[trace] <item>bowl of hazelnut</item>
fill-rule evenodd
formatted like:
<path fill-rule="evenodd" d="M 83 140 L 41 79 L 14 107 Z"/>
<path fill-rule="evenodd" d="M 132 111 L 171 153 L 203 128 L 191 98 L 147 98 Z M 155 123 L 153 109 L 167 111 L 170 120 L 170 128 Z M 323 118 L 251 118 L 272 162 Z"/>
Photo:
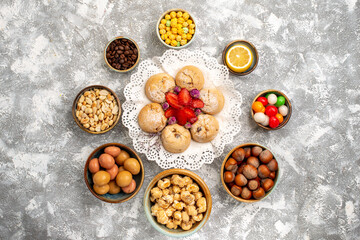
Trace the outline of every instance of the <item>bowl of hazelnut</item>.
<path fill-rule="evenodd" d="M 109 203 L 119 203 L 127 201 L 134 197 L 139 192 L 144 180 L 144 168 L 141 160 L 135 151 L 125 145 L 118 143 L 107 143 L 95 149 L 90 155 L 85 163 L 84 174 L 85 183 L 90 191 L 96 198 Z"/>
<path fill-rule="evenodd" d="M 146 216 L 149 221 L 154 228 L 161 233 L 171 237 L 186 237 L 198 231 L 207 221 L 210 216 L 212 205 L 212 200 L 210 192 L 204 181 L 197 175 L 190 171 L 182 169 L 170 169 L 162 172 L 155 176 L 146 189 L 144 197 L 144 208 Z"/>
<path fill-rule="evenodd" d="M 275 189 L 279 175 L 279 169 L 277 160 L 271 151 L 264 146 L 254 143 L 248 143 L 237 146 L 228 153 L 223 162 L 221 168 L 221 181 L 226 191 L 235 199 L 241 202 L 245 202 L 250 203 L 259 201 L 264 199 Z"/>

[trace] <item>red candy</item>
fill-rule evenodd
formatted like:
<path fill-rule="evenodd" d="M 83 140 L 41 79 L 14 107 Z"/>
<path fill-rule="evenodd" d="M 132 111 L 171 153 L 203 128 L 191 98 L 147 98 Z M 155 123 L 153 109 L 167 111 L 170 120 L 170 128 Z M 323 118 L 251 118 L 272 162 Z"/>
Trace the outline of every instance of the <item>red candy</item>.
<path fill-rule="evenodd" d="M 279 126 L 279 121 L 275 116 L 271 116 L 269 120 L 269 125 L 271 128 L 275 128 Z"/>
<path fill-rule="evenodd" d="M 268 104 L 268 101 L 266 97 L 260 97 L 255 101 L 258 101 L 262 103 L 264 107 L 265 106 Z"/>
<path fill-rule="evenodd" d="M 275 116 L 278 112 L 278 110 L 276 106 L 268 105 L 270 106 L 267 106 L 265 110 L 265 114 L 269 116 L 270 117 Z"/>

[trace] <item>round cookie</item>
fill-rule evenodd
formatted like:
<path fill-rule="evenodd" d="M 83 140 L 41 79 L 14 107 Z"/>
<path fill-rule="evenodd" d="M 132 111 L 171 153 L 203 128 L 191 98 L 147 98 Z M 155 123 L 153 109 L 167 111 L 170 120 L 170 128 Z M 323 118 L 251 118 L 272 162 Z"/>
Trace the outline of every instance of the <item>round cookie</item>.
<path fill-rule="evenodd" d="M 220 91 L 215 88 L 210 88 L 212 89 L 204 89 L 200 90 L 200 99 L 204 102 L 204 106 L 201 110 L 206 113 L 211 114 L 213 115 L 218 113 L 223 109 L 225 101 L 225 99 L 221 91 Z"/>
<path fill-rule="evenodd" d="M 217 135 L 219 130 L 219 124 L 216 118 L 211 115 L 205 114 L 203 114 L 198 116 L 198 120 L 192 125 L 191 129 L 190 129 L 193 140 L 199 142 L 203 143 L 212 141 Z"/>
<path fill-rule="evenodd" d="M 167 120 L 165 116 L 164 115 L 164 110 L 163 110 L 161 105 L 157 103 L 150 103 L 143 107 L 140 112 L 138 116 L 138 122 L 141 129 L 146 132 L 151 133 L 156 133 L 160 131 L 165 127 Z"/>
<path fill-rule="evenodd" d="M 165 93 L 170 91 L 171 90 L 175 87 L 175 82 L 173 78 L 168 74 L 164 73 L 160 73 L 152 76 L 147 80 L 145 87 L 145 91 L 147 98 L 153 102 L 161 103 L 166 101 L 165 97 Z"/>
<path fill-rule="evenodd" d="M 177 74 L 175 78 L 176 84 L 179 87 L 188 89 L 189 91 L 193 89 L 197 89 L 199 90 L 203 88 L 204 82 L 204 78 L 203 74 L 200 69 L 194 66 L 189 65 L 182 68 Z"/>
<path fill-rule="evenodd" d="M 177 124 L 173 124 L 165 127 L 165 128 L 162 132 L 161 137 L 162 143 L 165 149 L 170 152 L 173 153 L 179 153 L 183 152 L 189 147 L 191 140 L 191 136 L 189 130 Z"/>

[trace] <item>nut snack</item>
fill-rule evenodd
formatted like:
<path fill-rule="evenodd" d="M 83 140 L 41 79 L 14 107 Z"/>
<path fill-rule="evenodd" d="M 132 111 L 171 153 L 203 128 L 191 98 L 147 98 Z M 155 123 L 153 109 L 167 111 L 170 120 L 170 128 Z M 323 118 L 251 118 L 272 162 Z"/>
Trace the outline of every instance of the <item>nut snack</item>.
<path fill-rule="evenodd" d="M 117 100 L 113 94 L 109 90 L 95 87 L 86 90 L 81 94 L 77 101 L 75 111 L 75 115 L 80 124 L 85 128 L 91 132 L 97 133 L 108 130 L 111 126 L 117 122 L 120 111 L 120 107 Z"/>
<path fill-rule="evenodd" d="M 156 186 L 151 189 L 150 194 L 150 199 L 154 204 L 151 208 L 151 214 L 156 217 L 157 222 L 164 225 L 170 229 L 176 229 L 179 227 L 186 231 L 191 229 L 196 222 L 200 222 L 202 220 L 207 209 L 206 199 L 198 184 L 193 181 L 193 179 L 187 176 L 181 176 L 175 173 L 174 175 L 166 177 L 158 181 Z"/>

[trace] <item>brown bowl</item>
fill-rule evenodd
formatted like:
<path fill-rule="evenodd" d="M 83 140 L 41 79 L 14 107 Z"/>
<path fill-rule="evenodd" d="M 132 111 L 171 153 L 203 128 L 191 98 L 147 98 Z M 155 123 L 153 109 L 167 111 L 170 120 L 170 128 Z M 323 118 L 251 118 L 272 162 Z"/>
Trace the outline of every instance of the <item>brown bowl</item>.
<path fill-rule="evenodd" d="M 170 169 L 162 172 L 155 176 L 149 184 L 145 191 L 144 200 L 144 208 L 146 216 L 149 221 L 154 228 L 161 233 L 171 237 L 183 237 L 188 236 L 194 233 L 200 229 L 207 221 L 210 216 L 212 207 L 212 201 L 211 194 L 205 182 L 196 174 L 188 170 L 180 169 Z M 188 176 L 193 179 L 193 181 L 197 183 L 202 191 L 206 200 L 207 205 L 207 209 L 202 220 L 194 224 L 190 230 L 185 231 L 180 228 L 176 229 L 170 229 L 163 225 L 157 222 L 156 218 L 151 215 L 151 208 L 152 204 L 150 200 L 150 192 L 152 188 L 156 185 L 159 180 L 163 178 L 175 174 Z"/>
<path fill-rule="evenodd" d="M 81 90 L 77 95 L 74 100 L 72 108 L 72 114 L 75 121 L 80 128 L 85 131 L 92 134 L 101 134 L 109 131 L 112 129 L 113 129 L 120 119 L 121 113 L 121 106 L 119 98 L 117 96 L 114 91 L 113 91 L 107 87 L 100 85 L 91 85 Z M 119 109 L 118 115 L 112 126 L 109 127 L 109 128 L 102 131 L 97 132 L 95 131 L 91 131 L 83 126 L 80 122 L 76 116 L 76 113 L 77 103 L 82 94 L 86 91 L 95 88 L 104 89 L 110 92 L 114 97 L 115 98 L 118 105 Z"/>
<path fill-rule="evenodd" d="M 285 104 L 288 108 L 288 113 L 284 118 L 283 122 L 277 127 L 276 128 L 272 128 L 268 126 L 265 126 L 260 123 L 259 123 L 254 120 L 256 122 L 258 126 L 262 127 L 263 129 L 270 130 L 277 130 L 285 126 L 290 119 L 292 111 L 292 106 L 290 101 L 288 97 L 282 92 L 277 90 L 271 89 L 267 90 L 265 90 L 259 93 L 254 99 L 251 105 L 252 106 L 253 104 L 259 97 L 264 96 L 268 93 L 274 93 L 278 96 L 282 96 L 285 97 L 286 100 L 284 106 Z M 252 107 L 250 107 L 252 118 L 254 119 L 254 112 L 252 109 Z"/>
<path fill-rule="evenodd" d="M 278 169 L 276 172 L 275 170 L 276 174 L 274 181 L 274 185 L 265 195 L 262 199 L 251 199 L 247 200 L 237 196 L 233 195 L 224 180 L 224 174 L 225 164 L 226 162 L 232 154 L 233 152 L 239 148 L 252 147 L 258 146 L 262 148 L 264 150 L 268 150 L 273 154 L 273 158 L 276 159 L 275 155 L 267 148 L 259 144 L 255 143 L 246 143 L 238 146 L 232 149 L 226 156 L 221 166 L 221 172 L 220 170 L 221 177 L 221 181 L 223 186 L 229 195 L 238 201 L 248 203 L 252 203 L 257 202 L 263 200 L 268 197 L 273 190 L 274 190 L 277 185 L 278 180 L 280 172 L 280 167 L 278 161 Z"/>
<path fill-rule="evenodd" d="M 142 162 L 140 158 L 134 150 L 125 145 L 118 143 L 109 143 L 102 145 L 94 150 L 89 156 L 85 164 L 84 171 L 84 176 L 85 182 L 88 188 L 93 195 L 97 198 L 105 202 L 112 203 L 121 203 L 129 200 L 137 194 L 141 188 L 144 180 L 144 167 Z M 100 195 L 96 193 L 93 189 L 92 173 L 89 170 L 89 164 L 90 160 L 94 158 L 98 158 L 104 151 L 104 149 L 109 146 L 116 146 L 128 152 L 131 158 L 134 158 L 138 160 L 140 165 L 140 170 L 139 174 L 133 176 L 133 178 L 136 182 L 136 187 L 135 191 L 129 194 L 122 192 L 115 194 L 108 194 Z"/>
<path fill-rule="evenodd" d="M 111 69 L 117 72 L 123 73 L 128 72 L 132 70 L 136 67 L 139 62 L 140 58 L 140 49 L 138 45 L 133 39 L 126 37 L 122 36 L 118 36 L 109 41 L 106 45 L 104 51 L 104 59 L 107 66 Z M 135 45 L 138 52 L 138 56 L 136 61 L 134 65 L 131 67 L 127 69 L 121 70 L 117 69 L 110 65 L 110 64 L 107 59 L 106 55 L 108 46 L 115 40 L 117 40 L 118 39 L 125 39 L 129 40 Z"/>
<path fill-rule="evenodd" d="M 228 69 L 230 72 L 236 75 L 243 76 L 247 75 L 254 71 L 258 64 L 259 58 L 259 56 L 257 50 L 253 44 L 247 41 L 243 40 L 237 40 L 230 42 L 224 49 L 222 55 L 223 64 L 228 67 L 226 63 L 226 54 L 229 49 L 233 46 L 239 44 L 248 46 L 249 48 L 252 52 L 254 59 L 252 64 L 248 70 L 244 72 L 236 72 L 232 70 L 229 67 Z"/>

